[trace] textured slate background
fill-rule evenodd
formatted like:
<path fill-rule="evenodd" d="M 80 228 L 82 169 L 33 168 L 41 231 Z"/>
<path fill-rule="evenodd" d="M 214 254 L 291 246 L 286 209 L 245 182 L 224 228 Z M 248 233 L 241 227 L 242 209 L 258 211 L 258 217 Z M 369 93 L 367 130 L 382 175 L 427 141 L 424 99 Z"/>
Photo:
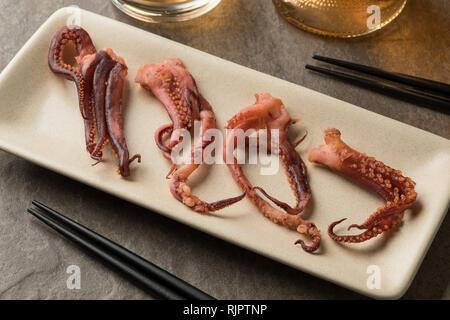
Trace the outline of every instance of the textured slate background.
<path fill-rule="evenodd" d="M 100 299 L 113 298 L 127 299 L 151 298 L 123 278 L 40 224 L 24 212 L 32 199 L 39 199 L 124 245 L 216 297 L 226 299 L 307 299 L 330 298 L 354 299 L 362 296 L 211 237 L 116 198 L 90 188 L 18 158 L 0 151 L 0 298 Z M 161 35 L 229 60 L 316 90 L 450 139 L 450 116 L 403 102 L 305 71 L 303 67 L 314 53 L 336 57 L 450 83 L 450 2 L 444 1 L 410 0 L 405 10 L 393 24 L 368 37 L 348 40 L 322 38 L 297 29 L 280 18 L 270 0 L 225 0 L 214 10 L 205 16 L 191 22 L 168 25 L 152 25 L 135 21 L 115 9 L 110 1 L 66 0 L 45 1 L 15 0 L 1 0 L 0 5 L 0 70 L 2 70 L 37 28 L 58 8 L 72 4 Z M 449 252 L 450 220 L 447 216 L 405 298 L 425 298 L 450 299 L 449 279 L 450 261 Z M 66 268 L 72 264 L 80 265 L 82 274 L 81 290 L 66 290 Z"/>

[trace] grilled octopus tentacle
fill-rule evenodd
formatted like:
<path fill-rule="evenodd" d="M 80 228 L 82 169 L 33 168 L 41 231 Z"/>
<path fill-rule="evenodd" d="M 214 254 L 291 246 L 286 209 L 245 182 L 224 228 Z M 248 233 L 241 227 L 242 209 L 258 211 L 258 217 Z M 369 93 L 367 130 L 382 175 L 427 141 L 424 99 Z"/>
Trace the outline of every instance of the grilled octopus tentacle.
<path fill-rule="evenodd" d="M 191 159 L 189 163 L 183 165 L 174 172 L 172 178 L 170 189 L 173 195 L 180 201 L 194 210 L 200 212 L 206 212 L 215 211 L 223 208 L 241 200 L 245 197 L 245 193 L 239 196 L 222 200 L 212 203 L 207 203 L 201 200 L 197 197 L 191 194 L 191 190 L 187 183 L 187 180 L 194 170 L 198 168 L 203 159 L 203 150 L 207 145 L 200 139 L 194 146 L 194 148 L 191 154 Z M 201 136 L 203 136 L 206 130 L 210 129 L 215 127 L 215 118 L 213 112 L 210 110 L 204 110 L 200 112 L 201 126 Z"/>
<path fill-rule="evenodd" d="M 89 90 L 86 90 L 86 94 L 88 101 L 88 105 L 87 110 L 89 110 L 89 121 L 91 121 L 93 125 L 91 126 L 89 131 L 86 125 L 86 138 L 88 142 L 87 147 L 87 151 L 92 155 L 96 144 L 97 132 L 97 125 L 95 111 L 95 91 L 92 84 Z M 81 70 L 82 76 L 85 83 L 93 84 L 95 72 L 98 65 L 102 61 L 102 56 L 97 54 L 87 55 L 83 60 L 83 67 Z M 103 154 L 99 154 L 100 158 Z M 85 120 L 86 123 L 86 117 Z"/>
<path fill-rule="evenodd" d="M 320 245 L 321 239 L 320 232 L 314 223 L 303 220 L 298 214 L 304 209 L 311 196 L 311 190 L 307 178 L 306 167 L 287 137 L 287 132 L 290 125 L 294 123 L 280 99 L 273 98 L 269 93 L 264 94 L 257 94 L 255 104 L 242 110 L 229 121 L 227 127 L 229 131 L 223 147 L 223 156 L 236 182 L 262 214 L 277 224 L 281 224 L 300 233 L 308 235 L 312 239 L 312 244 L 308 245 L 302 240 L 297 241 L 305 251 L 310 252 L 317 250 Z M 249 129 L 258 129 L 279 130 L 279 144 L 270 150 L 279 154 L 287 173 L 291 187 L 295 192 L 297 203 L 294 208 L 270 196 L 261 187 L 253 187 L 235 158 L 231 151 L 236 147 L 236 131 Z M 261 191 L 268 198 L 286 211 L 286 213 L 275 208 L 257 194 L 257 190 Z"/>
<path fill-rule="evenodd" d="M 168 160 L 172 160 L 171 157 L 171 153 L 172 149 L 165 145 L 163 141 L 163 138 L 165 134 L 171 134 L 173 131 L 173 124 L 166 124 L 157 129 L 155 133 L 155 141 L 159 149 L 163 152 L 163 156 Z"/>
<path fill-rule="evenodd" d="M 121 63 L 117 62 L 115 66 L 112 69 L 109 75 L 105 101 L 106 101 L 105 111 L 106 117 L 106 123 L 112 148 L 114 154 L 119 160 L 119 166 L 118 173 L 124 176 L 129 176 L 129 164 L 135 160 L 141 161 L 141 155 L 137 154 L 130 158 L 124 134 L 123 133 L 122 108 L 122 104 L 121 99 L 125 78 L 127 74 L 127 67 Z"/>
<path fill-rule="evenodd" d="M 93 81 L 94 85 L 94 93 L 95 109 L 94 111 L 98 136 L 96 144 L 91 154 L 92 158 L 99 161 L 102 161 L 102 149 L 108 144 L 110 139 L 106 122 L 106 116 L 105 101 L 106 91 L 108 84 L 108 80 L 109 74 L 115 65 L 116 63 L 105 51 L 101 51 L 96 55 L 101 57 L 101 61 L 96 68 Z"/>
<path fill-rule="evenodd" d="M 324 135 L 326 144 L 309 151 L 309 161 L 322 164 L 356 181 L 374 191 L 386 201 L 385 205 L 377 209 L 365 222 L 360 225 L 353 224 L 347 229 L 356 228 L 366 230 L 359 235 L 346 235 L 340 236 L 334 233 L 334 227 L 346 219 L 344 219 L 334 222 L 328 227 L 328 233 L 333 240 L 341 242 L 350 242 L 355 243 L 365 241 L 398 226 L 402 223 L 403 214 L 406 209 L 410 208 L 416 199 L 417 194 L 414 188 L 415 182 L 409 178 L 403 176 L 401 171 L 396 170 L 373 158 L 359 152 L 351 148 L 341 140 L 341 133 L 336 129 L 326 129 Z"/>
<path fill-rule="evenodd" d="M 91 150 L 95 132 L 95 122 L 92 118 L 92 106 L 91 101 L 92 83 L 85 80 L 82 73 L 79 69 L 68 64 L 64 60 L 64 50 L 68 42 L 74 42 L 77 56 L 76 59 L 79 64 L 87 55 L 95 54 L 96 50 L 88 33 L 78 26 L 65 26 L 56 33 L 51 42 L 48 58 L 48 63 L 52 72 L 67 79 L 75 82 L 77 88 L 79 100 L 79 105 L 80 111 L 84 120 L 86 146 L 89 152 Z"/>
<path fill-rule="evenodd" d="M 129 175 L 129 163 L 135 159 L 140 159 L 139 154 L 128 160 L 128 152 L 123 134 L 123 129 L 121 109 L 121 100 L 123 85 L 127 68 L 123 59 L 115 55 L 111 49 L 107 48 L 97 53 L 95 48 L 87 32 L 78 26 L 68 26 L 60 29 L 53 38 L 49 50 L 48 61 L 51 71 L 75 82 L 78 91 L 80 111 L 84 120 L 86 147 L 92 158 L 102 161 L 102 148 L 112 139 L 113 143 L 112 147 L 114 152 L 119 158 L 119 173 L 125 177 Z M 74 67 L 64 62 L 64 49 L 68 42 L 74 42 L 76 51 L 76 60 L 80 67 Z"/>
<path fill-rule="evenodd" d="M 170 182 L 170 190 L 174 197 L 187 206 L 196 211 L 205 213 L 218 210 L 237 202 L 244 198 L 245 194 L 235 197 L 211 203 L 204 202 L 199 198 L 191 194 L 191 190 L 187 182 L 188 178 L 202 163 L 204 150 L 208 144 L 203 138 L 207 130 L 216 128 L 215 117 L 211 106 L 199 93 L 194 79 L 184 66 L 180 59 L 168 59 L 158 64 L 146 65 L 141 67 L 136 77 L 135 81 L 148 90 L 163 104 L 172 120 L 172 124 L 160 127 L 155 134 L 156 145 L 163 151 L 163 156 L 172 162 L 172 168 L 168 176 L 172 174 Z M 176 133 L 180 130 L 193 130 L 195 120 L 201 122 L 201 130 L 200 139 L 193 146 L 190 160 L 176 169 L 176 163 L 171 154 L 172 149 L 181 142 Z M 171 133 L 167 145 L 163 143 L 163 136 L 167 133 Z"/>

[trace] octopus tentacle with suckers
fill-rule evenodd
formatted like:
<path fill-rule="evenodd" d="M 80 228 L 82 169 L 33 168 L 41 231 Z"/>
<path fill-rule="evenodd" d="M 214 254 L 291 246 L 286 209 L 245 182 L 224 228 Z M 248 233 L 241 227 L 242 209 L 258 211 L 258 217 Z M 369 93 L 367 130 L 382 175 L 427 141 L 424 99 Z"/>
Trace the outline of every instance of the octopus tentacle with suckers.
<path fill-rule="evenodd" d="M 360 225 L 354 224 L 350 225 L 348 229 L 357 228 L 365 231 L 356 235 L 337 235 L 334 231 L 334 227 L 346 219 L 344 219 L 334 222 L 329 226 L 328 231 L 329 236 L 334 240 L 339 242 L 356 243 L 365 241 L 400 225 L 402 222 L 404 211 L 412 206 L 417 196 L 417 194 L 414 188 L 415 182 L 410 178 L 403 176 L 402 172 L 394 169 L 375 159 L 357 151 L 351 148 L 342 141 L 340 131 L 334 128 L 325 130 L 324 135 L 326 144 L 309 151 L 309 161 L 324 165 L 365 186 L 379 195 L 387 202 Z"/>
<path fill-rule="evenodd" d="M 170 190 L 175 198 L 195 211 L 206 213 L 222 209 L 243 199 L 245 194 L 235 197 L 222 200 L 212 203 L 208 203 L 193 195 L 187 181 L 189 177 L 200 165 L 203 161 L 204 149 L 213 141 L 205 141 L 204 136 L 207 131 L 216 128 L 216 119 L 211 106 L 208 102 L 199 92 L 194 79 L 184 66 L 180 59 L 168 59 L 156 64 L 143 65 L 138 72 L 135 81 L 148 90 L 163 104 L 168 113 L 172 123 L 161 126 L 155 133 L 155 142 L 165 158 L 172 162 L 170 184 Z M 176 169 L 176 160 L 172 156 L 172 149 L 181 142 L 178 133 L 182 130 L 192 131 L 195 121 L 200 121 L 200 137 L 193 145 L 190 159 Z M 164 143 L 164 136 L 170 134 L 169 143 Z"/>
<path fill-rule="evenodd" d="M 125 178 L 130 175 L 129 164 L 136 159 L 140 162 L 141 156 L 137 154 L 130 158 L 123 130 L 122 107 L 122 94 L 125 78 L 127 74 L 127 67 L 123 59 L 115 55 L 111 48 L 107 48 L 97 52 L 89 35 L 85 30 L 78 26 L 64 26 L 53 37 L 49 50 L 48 61 L 51 71 L 70 80 L 75 82 L 78 93 L 80 111 L 84 120 L 86 147 L 92 158 L 98 161 L 102 160 L 102 150 L 107 144 L 111 143 L 113 153 L 119 160 L 118 173 Z M 64 61 L 64 49 L 71 41 L 74 45 L 76 52 L 76 61 L 80 67 L 70 65 Z"/>
<path fill-rule="evenodd" d="M 223 156 L 236 182 L 262 214 L 274 222 L 295 230 L 312 238 L 312 244 L 308 245 L 302 240 L 297 241 L 305 251 L 310 252 L 317 250 L 320 245 L 321 239 L 320 232 L 314 223 L 302 219 L 299 215 L 303 210 L 311 197 L 311 189 L 307 177 L 307 170 L 305 164 L 295 150 L 295 146 L 304 139 L 302 138 L 298 143 L 292 144 L 289 140 L 287 135 L 289 127 L 298 121 L 291 119 L 281 100 L 273 97 L 269 94 L 256 94 L 256 103 L 243 109 L 230 120 L 226 128 L 229 130 L 223 148 Z M 271 130 L 277 130 L 279 137 L 278 145 L 273 146 L 268 144 L 270 151 L 274 154 L 278 154 L 286 171 L 289 182 L 296 198 L 295 208 L 270 196 L 261 187 L 253 187 L 245 175 L 240 164 L 232 154 L 232 150 L 236 147 L 236 136 L 237 130 L 248 130 L 251 129 L 258 130 L 267 129 L 268 139 L 271 140 L 270 135 Z M 261 192 L 278 206 L 285 210 L 284 212 L 274 207 L 258 195 L 257 191 Z"/>

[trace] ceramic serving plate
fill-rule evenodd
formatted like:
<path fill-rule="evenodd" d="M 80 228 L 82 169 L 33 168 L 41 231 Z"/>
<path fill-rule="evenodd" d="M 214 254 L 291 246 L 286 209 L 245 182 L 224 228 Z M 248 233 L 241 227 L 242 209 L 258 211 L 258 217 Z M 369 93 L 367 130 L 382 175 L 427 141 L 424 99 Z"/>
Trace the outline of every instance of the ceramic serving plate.
<path fill-rule="evenodd" d="M 83 125 L 74 84 L 54 75 L 47 66 L 47 54 L 50 41 L 55 32 L 67 22 L 73 10 L 61 9 L 54 13 L 37 31 L 0 75 L 0 148 L 79 181 L 147 208 L 183 223 L 293 267 L 369 296 L 379 298 L 398 298 L 405 292 L 412 280 L 447 211 L 450 194 L 450 141 L 429 133 L 302 87 L 249 69 L 119 22 L 85 11 L 81 12 L 80 25 L 89 32 L 97 48 L 110 47 L 126 60 L 130 72 L 124 94 L 124 123 L 130 154 L 142 153 L 142 164 L 132 163 L 131 179 L 120 178 L 116 173 L 116 161 L 108 154 L 105 162 L 94 167 L 85 147 Z M 308 139 L 297 148 L 308 167 L 313 197 L 303 215 L 321 229 L 323 237 L 321 248 L 315 255 L 306 253 L 293 243 L 302 235 L 270 222 L 246 199 L 237 204 L 211 215 L 201 215 L 190 210 L 172 197 L 165 178 L 170 166 L 155 145 L 152 134 L 161 125 L 169 122 L 167 113 L 157 100 L 132 82 L 140 65 L 160 61 L 170 57 L 181 58 L 195 78 L 200 90 L 215 109 L 218 128 L 223 128 L 227 121 L 242 108 L 254 102 L 254 93 L 267 92 L 282 99 L 292 117 L 303 119 L 292 131 L 292 138 L 298 137 L 308 130 Z M 344 245 L 336 243 L 327 236 L 326 230 L 330 222 L 347 216 L 349 223 L 360 223 L 382 204 L 382 200 L 372 193 L 327 170 L 307 162 L 307 150 L 323 143 L 322 132 L 327 127 L 339 128 L 348 144 L 402 171 L 417 182 L 418 199 L 412 209 L 406 212 L 404 224 L 398 231 L 383 235 L 362 244 Z M 226 166 L 202 166 L 190 180 L 196 193 L 209 202 L 241 194 Z M 293 196 L 282 170 L 274 176 L 261 176 L 258 165 L 248 165 L 244 168 L 251 181 L 283 200 L 293 203 Z M 336 232 L 345 232 L 345 225 Z"/>

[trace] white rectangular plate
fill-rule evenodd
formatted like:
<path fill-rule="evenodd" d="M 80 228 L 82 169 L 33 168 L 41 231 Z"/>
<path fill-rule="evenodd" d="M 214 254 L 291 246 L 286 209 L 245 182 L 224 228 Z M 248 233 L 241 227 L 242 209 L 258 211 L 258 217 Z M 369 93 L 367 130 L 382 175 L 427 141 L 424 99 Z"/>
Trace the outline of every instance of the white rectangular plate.
<path fill-rule="evenodd" d="M 71 10 L 61 9 L 52 15 L 37 31 L 0 75 L 0 148 L 62 174 L 157 212 L 198 229 L 301 270 L 369 296 L 380 298 L 398 298 L 405 292 L 413 278 L 446 213 L 450 194 L 450 141 L 297 85 L 260 73 L 141 30 L 86 11 L 81 12 L 81 24 L 90 34 L 97 48 L 110 47 L 125 60 L 129 68 L 128 82 L 124 91 L 125 127 L 130 153 L 142 153 L 142 164 L 133 163 L 131 179 L 122 179 L 116 173 L 116 162 L 109 157 L 105 163 L 91 167 L 92 161 L 85 150 L 83 127 L 74 84 L 52 74 L 47 65 L 47 54 L 50 41 L 55 32 L 68 21 Z M 282 99 L 292 117 L 302 119 L 292 134 L 299 136 L 306 129 L 309 133 L 308 139 L 297 149 L 308 166 L 313 198 L 303 216 L 315 222 L 322 232 L 323 240 L 320 251 L 315 254 L 307 254 L 293 242 L 301 236 L 295 232 L 274 224 L 262 216 L 247 199 L 213 215 L 202 215 L 191 211 L 171 196 L 165 177 L 171 165 L 161 155 L 153 140 L 153 133 L 160 125 L 170 122 L 167 113 L 157 100 L 133 82 L 139 66 L 160 61 L 170 57 L 181 58 L 195 78 L 200 90 L 214 108 L 220 129 L 238 111 L 254 102 L 253 93 L 268 92 Z M 350 223 L 360 223 L 382 203 L 380 198 L 326 169 L 314 166 L 306 161 L 308 149 L 323 143 L 322 130 L 328 127 L 336 127 L 342 131 L 344 140 L 355 148 L 372 156 L 403 172 L 417 182 L 418 202 L 405 215 L 404 225 L 396 232 L 378 237 L 362 244 L 342 245 L 331 240 L 326 232 L 329 223 L 347 216 Z M 192 178 L 196 193 L 209 202 L 240 194 L 225 165 L 205 166 Z M 293 198 L 282 169 L 276 176 L 262 176 L 258 174 L 259 167 L 247 165 L 246 170 L 251 181 L 265 188 L 273 195 L 292 203 Z M 378 266 L 381 288 L 368 287 L 369 266 Z M 336 231 L 345 232 L 343 226 Z"/>

